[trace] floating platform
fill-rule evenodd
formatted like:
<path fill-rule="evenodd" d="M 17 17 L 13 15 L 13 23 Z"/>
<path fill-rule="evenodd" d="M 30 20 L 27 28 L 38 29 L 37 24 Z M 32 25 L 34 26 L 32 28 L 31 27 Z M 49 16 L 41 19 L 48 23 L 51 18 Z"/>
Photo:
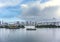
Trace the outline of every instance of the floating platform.
<path fill-rule="evenodd" d="M 29 28 L 25 29 L 28 30 L 36 30 L 36 27 L 35 29 Z"/>

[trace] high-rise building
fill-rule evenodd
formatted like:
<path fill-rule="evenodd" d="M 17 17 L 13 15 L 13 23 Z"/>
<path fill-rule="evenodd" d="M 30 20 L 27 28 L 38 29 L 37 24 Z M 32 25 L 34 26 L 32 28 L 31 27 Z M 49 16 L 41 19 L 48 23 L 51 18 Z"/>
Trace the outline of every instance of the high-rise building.
<path fill-rule="evenodd" d="M 18 21 L 15 23 L 19 25 L 21 23 Z"/>
<path fill-rule="evenodd" d="M 1 22 L 0 20 L 0 24 L 1 26 Z"/>

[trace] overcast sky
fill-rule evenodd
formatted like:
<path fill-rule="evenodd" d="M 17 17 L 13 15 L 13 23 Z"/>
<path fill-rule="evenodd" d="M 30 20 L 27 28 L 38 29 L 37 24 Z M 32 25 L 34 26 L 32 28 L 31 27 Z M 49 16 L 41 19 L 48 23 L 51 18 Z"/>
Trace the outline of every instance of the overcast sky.
<path fill-rule="evenodd" d="M 13 21 L 20 20 L 20 21 L 24 20 L 28 20 L 29 18 L 29 20 L 38 19 L 38 20 L 43 19 L 50 19 L 54 18 L 59 19 L 60 17 L 60 0 L 0 0 L 0 20 L 9 21 Z M 37 19 L 36 17 L 37 15 Z"/>

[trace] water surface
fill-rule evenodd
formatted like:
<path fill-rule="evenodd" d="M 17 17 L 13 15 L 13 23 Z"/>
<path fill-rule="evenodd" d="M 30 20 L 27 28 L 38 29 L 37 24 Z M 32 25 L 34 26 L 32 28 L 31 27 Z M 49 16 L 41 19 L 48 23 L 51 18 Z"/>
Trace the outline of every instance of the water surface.
<path fill-rule="evenodd" d="M 53 28 L 55 29 L 51 28 L 52 29 L 46 28 L 38 29 L 35 31 L 27 31 L 25 27 L 25 29 L 3 29 L 5 28 L 2 29 L 1 27 L 0 32 L 0 42 L 60 42 L 60 28 Z"/>

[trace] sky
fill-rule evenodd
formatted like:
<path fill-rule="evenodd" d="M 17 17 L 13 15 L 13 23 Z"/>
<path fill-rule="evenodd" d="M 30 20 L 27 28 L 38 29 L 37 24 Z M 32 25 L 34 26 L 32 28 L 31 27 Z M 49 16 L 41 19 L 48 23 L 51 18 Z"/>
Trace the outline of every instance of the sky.
<path fill-rule="evenodd" d="M 34 21 L 34 19 L 38 21 L 44 19 L 52 19 L 53 18 L 60 19 L 60 0 L 0 0 L 0 20 L 7 21 L 19 21 L 32 20 Z"/>

